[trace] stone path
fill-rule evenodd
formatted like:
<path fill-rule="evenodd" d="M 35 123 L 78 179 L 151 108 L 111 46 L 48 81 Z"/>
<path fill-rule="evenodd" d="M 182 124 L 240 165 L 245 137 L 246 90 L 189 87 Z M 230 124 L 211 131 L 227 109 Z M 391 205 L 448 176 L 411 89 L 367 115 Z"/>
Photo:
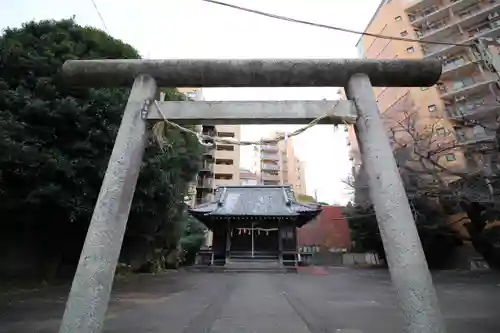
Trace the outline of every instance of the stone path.
<path fill-rule="evenodd" d="M 151 332 L 186 333 L 361 333 L 404 332 L 387 272 L 380 271 L 341 269 L 306 270 L 299 274 L 275 274 L 253 273 L 238 274 L 218 273 L 172 273 L 156 276 L 144 276 L 116 286 L 105 324 L 104 333 L 132 333 Z M 492 274 L 482 275 L 452 272 L 435 275 L 435 281 L 450 333 L 489 333 L 500 332 L 500 318 L 497 311 L 500 306 L 500 280 Z M 42 333 L 57 332 L 64 305 L 67 288 L 55 288 L 36 293 L 6 296 L 0 296 L 0 333 Z"/>

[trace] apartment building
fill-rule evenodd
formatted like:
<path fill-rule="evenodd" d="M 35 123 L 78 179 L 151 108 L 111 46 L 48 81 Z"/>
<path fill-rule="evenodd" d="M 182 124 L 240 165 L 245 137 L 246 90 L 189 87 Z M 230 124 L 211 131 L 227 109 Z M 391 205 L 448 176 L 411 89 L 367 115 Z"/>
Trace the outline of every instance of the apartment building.
<path fill-rule="evenodd" d="M 272 144 L 263 145 L 255 148 L 257 165 L 256 166 L 256 173 L 258 174 L 260 183 L 267 185 L 291 185 L 296 194 L 306 194 L 305 169 L 305 164 L 295 156 L 292 138 L 288 138 L 287 140 Z"/>
<path fill-rule="evenodd" d="M 398 87 L 374 88 L 380 111 L 388 118 L 402 117 L 407 113 L 416 113 L 419 117 L 419 130 L 424 131 L 432 124 L 433 131 L 444 140 L 454 139 L 458 148 L 443 154 L 439 162 L 450 168 L 472 172 L 490 172 L 497 168 L 497 154 L 486 154 L 494 148 L 496 121 L 496 113 L 499 109 L 500 93 L 497 76 L 486 68 L 481 58 L 473 48 L 456 45 L 425 44 L 426 41 L 441 41 L 458 44 L 469 44 L 479 37 L 500 38 L 500 0 L 382 0 L 365 31 L 371 33 L 416 39 L 421 42 L 407 42 L 362 36 L 357 44 L 360 57 L 374 59 L 395 59 L 399 58 L 422 59 L 439 59 L 443 65 L 443 72 L 438 84 L 429 88 L 404 88 Z M 348 134 L 352 160 L 356 169 L 362 160 L 352 127 Z"/>
<path fill-rule="evenodd" d="M 240 146 L 231 144 L 216 144 L 212 147 L 204 147 L 203 155 L 202 166 L 198 175 L 196 195 L 196 204 L 204 203 L 213 199 L 213 195 L 216 187 L 220 185 L 239 185 L 240 180 L 239 176 L 240 160 Z M 239 141 L 241 137 L 241 130 L 239 125 L 203 125 L 202 132 L 207 135 L 220 138 L 231 138 Z M 206 142 L 214 143 L 210 140 Z"/>
<path fill-rule="evenodd" d="M 212 200 L 216 186 L 221 185 L 238 185 L 240 182 L 239 176 L 240 162 L 240 146 L 229 144 L 217 144 L 212 147 L 204 147 L 202 154 L 202 164 L 196 179 L 191 186 L 192 201 L 189 204 L 196 205 Z M 211 137 L 228 138 L 240 140 L 241 136 L 241 127 L 238 125 L 202 125 L 197 129 L 202 133 Z M 186 95 L 187 99 L 193 101 L 200 101 L 204 99 L 201 88 L 178 88 L 178 91 Z M 206 141 L 212 143 L 212 139 Z"/>
<path fill-rule="evenodd" d="M 223 185 L 239 185 L 240 181 L 239 175 L 240 165 L 240 145 L 224 144 L 217 144 L 214 153 L 215 162 L 214 177 L 214 186 Z M 241 140 L 241 126 L 237 125 L 215 125 L 216 136 L 220 138 L 229 138 L 237 140 Z"/>
<path fill-rule="evenodd" d="M 256 185 L 260 184 L 258 175 L 250 170 L 244 169 L 240 169 L 239 176 L 240 174 L 240 185 L 245 186 L 249 186 Z"/>

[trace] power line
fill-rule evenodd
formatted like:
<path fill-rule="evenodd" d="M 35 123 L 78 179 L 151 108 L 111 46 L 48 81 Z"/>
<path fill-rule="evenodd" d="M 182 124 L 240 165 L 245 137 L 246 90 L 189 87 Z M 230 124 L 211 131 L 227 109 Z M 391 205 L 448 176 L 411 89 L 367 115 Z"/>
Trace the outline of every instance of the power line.
<path fill-rule="evenodd" d="M 91 0 L 92 3 L 100 19 L 103 26 L 108 34 L 109 34 L 109 29 L 108 29 L 104 19 L 97 5 L 95 0 Z"/>
<path fill-rule="evenodd" d="M 301 20 L 279 15 L 274 14 L 252 9 L 214 0 L 200 0 L 202 1 L 243 11 L 263 16 L 280 20 L 312 26 L 322 28 L 344 32 L 355 34 L 383 39 L 394 40 L 409 42 L 413 42 L 425 44 L 432 44 L 452 46 L 459 46 L 472 47 L 472 44 L 464 44 L 447 42 L 435 41 L 426 41 L 409 38 L 394 36 L 388 36 L 384 35 L 358 31 L 350 29 L 334 26 L 317 23 L 309 21 Z"/>

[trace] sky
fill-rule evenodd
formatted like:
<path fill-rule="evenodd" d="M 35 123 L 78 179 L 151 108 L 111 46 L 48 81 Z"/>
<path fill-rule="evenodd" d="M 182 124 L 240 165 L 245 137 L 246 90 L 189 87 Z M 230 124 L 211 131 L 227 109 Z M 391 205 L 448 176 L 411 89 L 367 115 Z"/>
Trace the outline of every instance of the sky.
<path fill-rule="evenodd" d="M 242 12 L 197 0 L 94 0 L 102 17 L 102 21 L 91 0 L 0 0 L 0 28 L 19 27 L 25 21 L 74 17 L 79 24 L 92 26 L 105 30 L 111 35 L 132 45 L 145 57 L 153 59 L 188 58 L 357 58 L 355 45 L 360 36 L 351 34 L 286 22 Z M 333 126 L 321 125 L 310 129 L 293 139 L 297 157 L 305 162 L 307 191 L 310 195 L 317 194 L 318 200 L 334 204 L 346 204 L 350 197 L 350 190 L 344 183 L 351 169 L 351 163 L 348 158 L 347 135 L 342 128 L 335 130 Z M 280 15 L 363 31 L 379 4 L 378 0 L 223 0 L 229 3 Z M 203 88 L 203 94 L 206 100 L 308 100 L 336 99 L 337 88 Z M 254 140 L 267 135 L 274 130 L 292 131 L 299 126 L 253 125 L 242 127 L 242 140 Z M 242 149 L 242 167 L 250 167 L 252 153 L 247 149 Z"/>

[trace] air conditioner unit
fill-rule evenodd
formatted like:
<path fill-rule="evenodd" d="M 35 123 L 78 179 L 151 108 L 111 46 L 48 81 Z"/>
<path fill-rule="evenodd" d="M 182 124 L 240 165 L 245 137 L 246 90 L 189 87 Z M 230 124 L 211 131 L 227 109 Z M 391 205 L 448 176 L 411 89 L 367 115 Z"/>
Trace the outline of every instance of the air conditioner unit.
<path fill-rule="evenodd" d="M 456 97 L 455 98 L 456 103 L 457 102 L 465 100 L 465 97 L 463 96 L 458 96 Z"/>

